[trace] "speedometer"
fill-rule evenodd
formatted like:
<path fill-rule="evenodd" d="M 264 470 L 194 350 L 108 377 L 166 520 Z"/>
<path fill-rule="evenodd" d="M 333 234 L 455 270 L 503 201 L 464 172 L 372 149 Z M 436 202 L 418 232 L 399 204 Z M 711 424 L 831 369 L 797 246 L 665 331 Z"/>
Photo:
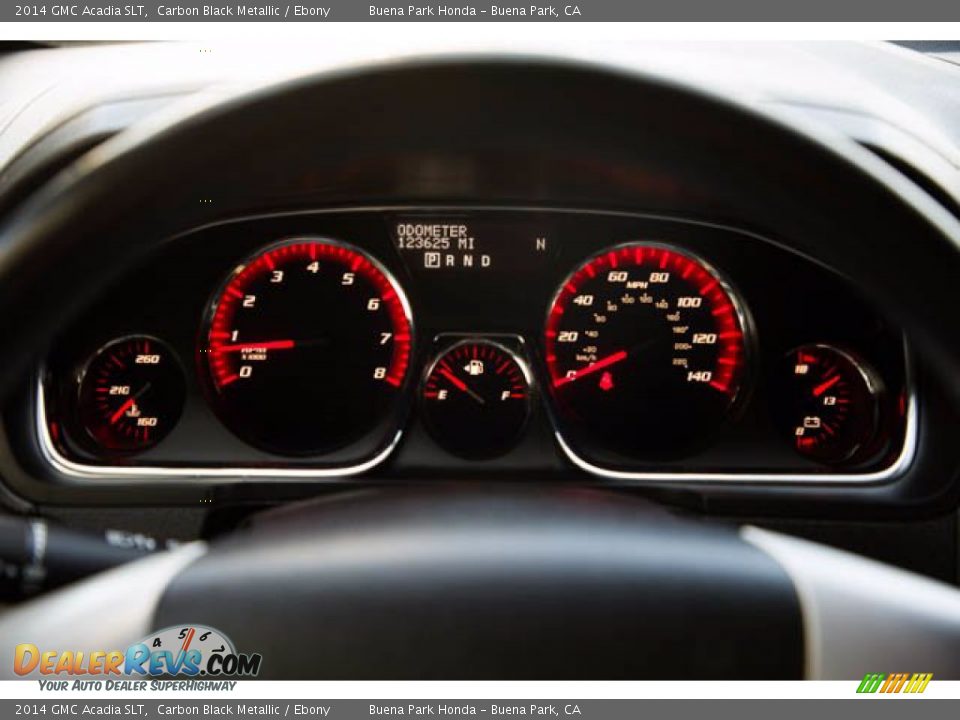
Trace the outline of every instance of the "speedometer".
<path fill-rule="evenodd" d="M 740 392 L 747 360 L 746 317 L 743 307 L 722 277 L 702 260 L 676 247 L 657 243 L 633 243 L 604 251 L 585 262 L 561 284 L 549 309 L 544 341 L 550 393 L 563 431 L 579 438 L 585 444 L 631 458 L 680 456 L 707 439 L 726 416 Z"/>
<path fill-rule="evenodd" d="M 202 351 L 212 389 L 211 398 L 219 417 L 234 433 L 254 446 L 282 455 L 320 454 L 340 449 L 372 432 L 387 414 L 407 376 L 412 343 L 410 311 L 401 289 L 375 260 L 352 246 L 330 240 L 297 239 L 270 246 L 236 268 L 213 301 L 205 328 Z"/>

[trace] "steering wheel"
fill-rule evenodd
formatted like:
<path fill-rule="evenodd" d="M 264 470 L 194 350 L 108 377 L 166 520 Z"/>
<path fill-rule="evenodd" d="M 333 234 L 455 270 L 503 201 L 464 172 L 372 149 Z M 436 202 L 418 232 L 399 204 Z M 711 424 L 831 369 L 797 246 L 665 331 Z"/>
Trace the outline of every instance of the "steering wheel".
<path fill-rule="evenodd" d="M 954 285 L 960 274 L 960 223 L 902 176 L 847 139 L 785 121 L 697 89 L 620 67 L 574 65 L 547 57 L 469 58 L 447 57 L 335 71 L 220 98 L 125 132 L 81 159 L 36 195 L 0 228 L 0 336 L 5 339 L 0 395 L 9 395 L 66 320 L 166 237 L 219 218 L 270 210 L 279 202 L 303 208 L 381 202 L 542 203 L 673 212 L 692 203 L 717 218 L 748 218 L 759 227 L 778 229 L 775 241 L 850 278 L 898 320 L 956 397 L 960 398 L 960 333 L 956 332 Z M 182 622 L 218 627 L 242 650 L 264 654 L 262 678 L 854 678 L 873 668 L 917 668 L 942 675 L 960 671 L 960 591 L 847 553 L 753 528 L 724 527 L 672 515 L 645 502 L 601 492 L 396 488 L 298 504 L 256 516 L 244 528 L 212 544 L 196 543 L 122 567 L 19 607 L 0 619 L 0 638 L 47 638 L 49 647 L 121 647 L 151 631 Z M 93 611 L 120 588 L 125 601 L 101 624 Z"/>

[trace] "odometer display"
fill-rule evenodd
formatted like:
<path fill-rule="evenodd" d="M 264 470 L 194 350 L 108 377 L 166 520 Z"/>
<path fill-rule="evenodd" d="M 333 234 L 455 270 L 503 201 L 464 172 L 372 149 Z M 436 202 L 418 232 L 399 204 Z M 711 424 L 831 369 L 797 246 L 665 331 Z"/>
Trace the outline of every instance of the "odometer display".
<path fill-rule="evenodd" d="M 544 340 L 550 388 L 563 432 L 578 437 L 582 444 L 632 458 L 679 456 L 707 440 L 729 411 L 740 390 L 747 354 L 743 310 L 728 286 L 716 272 L 693 255 L 670 246 L 652 243 L 636 243 L 613 248 L 591 258 L 564 281 L 550 306 Z"/>
<path fill-rule="evenodd" d="M 204 333 L 203 358 L 208 370 L 215 407 L 222 421 L 236 434 L 254 446 L 285 455 L 317 455 L 340 449 L 372 432 L 386 416 L 407 376 L 412 341 L 409 309 L 399 287 L 376 261 L 353 247 L 326 239 L 291 240 L 269 247 L 234 270 L 213 302 Z"/>

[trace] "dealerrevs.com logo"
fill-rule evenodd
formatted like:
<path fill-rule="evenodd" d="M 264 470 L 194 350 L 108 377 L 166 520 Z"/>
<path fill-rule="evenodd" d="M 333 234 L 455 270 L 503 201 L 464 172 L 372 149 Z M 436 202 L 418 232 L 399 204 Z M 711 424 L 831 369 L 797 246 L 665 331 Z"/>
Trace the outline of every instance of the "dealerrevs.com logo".
<path fill-rule="evenodd" d="M 894 673 L 890 674 L 878 673 L 866 673 L 856 692 L 870 694 L 876 693 L 887 694 L 905 693 L 910 694 L 918 694 L 923 693 L 933 676 L 933 673 Z"/>
<path fill-rule="evenodd" d="M 20 676 L 28 676 L 37 672 L 41 675 L 94 676 L 135 676 L 158 677 L 162 676 L 213 677 L 254 677 L 259 674 L 262 658 L 260 654 L 237 653 L 232 642 L 221 632 L 207 626 L 191 625 L 169 627 L 148 636 L 123 650 L 56 650 L 42 649 L 31 643 L 23 643 L 16 646 L 14 656 L 14 672 Z"/>

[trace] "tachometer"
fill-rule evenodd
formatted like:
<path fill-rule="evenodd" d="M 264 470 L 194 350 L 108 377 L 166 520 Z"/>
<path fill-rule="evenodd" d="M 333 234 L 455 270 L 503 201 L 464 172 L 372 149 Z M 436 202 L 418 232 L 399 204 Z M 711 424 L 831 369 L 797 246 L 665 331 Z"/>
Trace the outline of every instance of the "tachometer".
<path fill-rule="evenodd" d="M 743 307 L 718 273 L 697 257 L 671 246 L 654 243 L 635 243 L 610 249 L 588 260 L 563 282 L 550 306 L 545 331 L 545 358 L 550 377 L 550 390 L 563 430 L 585 439 L 588 444 L 629 457 L 657 457 L 680 455 L 704 440 L 726 415 L 740 391 L 747 358 L 746 325 Z"/>
<path fill-rule="evenodd" d="M 407 375 L 412 343 L 411 313 L 401 290 L 385 269 L 361 250 L 335 241 L 316 239 L 295 239 L 270 246 L 236 268 L 214 300 L 204 331 L 203 357 L 208 370 L 214 403 L 221 420 L 236 434 L 256 447 L 284 455 L 323 454 L 346 446 L 373 431 L 387 413 Z"/>

